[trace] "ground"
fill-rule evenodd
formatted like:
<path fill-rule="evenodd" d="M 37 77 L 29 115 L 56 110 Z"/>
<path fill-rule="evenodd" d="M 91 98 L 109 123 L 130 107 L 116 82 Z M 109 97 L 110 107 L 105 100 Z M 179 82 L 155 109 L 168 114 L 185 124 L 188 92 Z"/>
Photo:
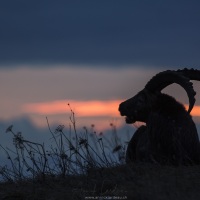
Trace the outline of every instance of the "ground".
<path fill-rule="evenodd" d="M 88 171 L 88 175 L 82 176 L 68 176 L 64 178 L 48 176 L 43 182 L 39 177 L 37 180 L 24 180 L 13 183 L 0 183 L 0 199 L 7 200 L 62 200 L 66 199 L 70 200 L 93 199 L 120 199 L 143 200 L 193 200 L 200 199 L 200 166 L 178 166 L 180 167 L 163 166 L 152 164 L 136 163 L 138 164 L 127 165 L 123 165 L 111 168 L 98 169 L 98 170 L 93 169 Z"/>

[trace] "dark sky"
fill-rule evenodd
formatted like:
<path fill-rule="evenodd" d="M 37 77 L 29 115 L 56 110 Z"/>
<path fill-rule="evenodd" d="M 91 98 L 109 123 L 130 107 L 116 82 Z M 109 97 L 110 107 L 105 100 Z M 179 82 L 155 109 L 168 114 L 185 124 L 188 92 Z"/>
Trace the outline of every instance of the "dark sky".
<path fill-rule="evenodd" d="M 22 0 L 7 0 L 0 2 L 0 66 L 15 66 L 24 63 L 40 63 L 47 64 L 51 63 L 70 64 L 107 64 L 111 66 L 129 65 L 162 66 L 183 66 L 196 67 L 200 66 L 200 0 L 180 1 L 169 0 L 165 1 L 155 0 L 128 0 L 124 1 L 112 0 L 103 0 L 99 1 L 89 0 L 75 0 L 71 1 L 63 0 L 36 0 L 32 1 Z"/>

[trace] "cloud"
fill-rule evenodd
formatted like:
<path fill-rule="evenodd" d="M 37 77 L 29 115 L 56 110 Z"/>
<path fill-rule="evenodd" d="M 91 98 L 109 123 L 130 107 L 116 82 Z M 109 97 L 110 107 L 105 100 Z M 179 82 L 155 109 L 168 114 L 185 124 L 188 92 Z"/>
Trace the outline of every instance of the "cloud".
<path fill-rule="evenodd" d="M 0 80 L 1 102 L 0 109 L 10 108 L 10 111 L 20 108 L 22 104 L 41 102 L 55 101 L 59 99 L 88 100 L 92 100 L 96 99 L 100 100 L 119 99 L 131 96 L 143 87 L 145 83 L 149 80 L 156 70 L 145 70 L 141 68 L 130 69 L 126 68 L 115 70 L 102 68 L 92 69 L 88 67 L 80 68 L 69 66 L 63 67 L 56 65 L 50 69 L 38 68 L 36 69 L 33 67 L 28 68 L 25 66 L 19 69 L 7 70 L 9 69 L 0 69 Z M 4 113 L 2 109 L 0 113 Z"/>
<path fill-rule="evenodd" d="M 154 66 L 199 66 L 200 61 L 199 52 L 200 42 L 199 38 L 200 32 L 200 25 L 199 27 L 200 15 L 199 11 L 200 1 L 167 1 L 167 3 L 154 0 L 152 1 L 91 1 L 65 1 L 61 0 L 57 1 L 49 0 L 41 1 L 37 0 L 33 1 L 13 0 L 0 2 L 0 9 L 1 28 L 0 37 L 0 67 L 13 67 L 17 64 L 26 63 L 47 63 L 59 63 L 92 64 L 107 64 L 111 67 L 121 66 L 121 64 L 128 64 Z M 13 63 L 13 65 L 5 65 Z"/>
<path fill-rule="evenodd" d="M 71 66 L 66 66 L 64 67 L 56 65 L 50 69 L 41 68 L 34 69 L 34 67 L 27 68 L 25 65 L 23 68 L 9 70 L 3 69 L 0 70 L 0 87 L 1 97 L 0 112 L 1 114 L 0 119 L 9 119 L 14 117 L 18 117 L 24 114 L 23 109 L 25 105 L 34 105 L 45 104 L 49 110 L 53 109 L 53 107 L 48 108 L 48 105 L 53 102 L 62 101 L 64 100 L 66 107 L 63 107 L 64 113 L 67 108 L 67 103 L 70 103 L 72 107 L 74 107 L 73 102 L 85 102 L 85 108 L 87 109 L 91 107 L 86 102 L 97 100 L 98 101 L 124 100 L 133 96 L 142 89 L 152 76 L 161 71 L 157 69 L 148 69 L 136 67 L 133 69 L 127 68 L 117 69 L 110 69 L 100 68 L 92 69 L 88 67 L 83 68 L 79 68 Z M 188 98 L 186 93 L 183 88 L 174 83 L 162 91 L 174 97 L 179 101 L 185 104 L 188 104 Z M 200 105 L 200 99 L 198 91 L 196 97 L 197 100 L 196 105 Z M 195 82 L 194 86 L 195 91 L 199 86 L 199 82 Z M 108 112 L 104 106 L 104 113 Z M 112 109 L 110 104 L 107 110 Z"/>
<path fill-rule="evenodd" d="M 46 119 L 47 115 L 52 124 L 65 124 L 69 117 L 70 116 L 68 104 L 69 103 L 78 118 L 78 124 L 82 126 L 94 124 L 99 127 L 99 131 L 103 127 L 107 128 L 113 119 L 119 120 L 118 124 L 120 125 L 124 122 L 124 118 L 119 115 L 118 106 L 120 102 L 133 96 L 142 89 L 152 76 L 159 72 L 161 69 L 148 69 L 137 67 L 133 69 L 128 68 L 118 69 L 113 69 L 97 68 L 93 69 L 89 67 L 81 68 L 70 66 L 69 65 L 64 67 L 57 65 L 49 69 L 43 68 L 25 67 L 11 70 L 7 69 L 0 69 L 0 87 L 1 95 L 0 114 L 1 112 L 0 120 L 10 120 L 23 117 L 27 117 L 38 126 L 41 127 L 47 126 Z M 188 102 L 188 98 L 185 90 L 175 83 L 163 90 L 163 92 L 169 94 L 182 103 L 187 104 Z M 199 116 L 199 112 L 195 106 L 193 116 Z M 197 98 L 196 105 L 200 105 L 200 99 L 197 91 L 196 100 Z M 199 82 L 195 82 L 194 85 L 194 89 L 198 88 Z"/>
<path fill-rule="evenodd" d="M 132 96 L 139 90 L 144 87 L 144 83 L 154 74 L 156 70 L 146 70 L 139 68 L 132 69 L 128 68 L 120 69 L 112 69 L 98 68 L 92 69 L 89 67 L 81 68 L 70 66 L 69 65 L 64 67 L 57 65 L 49 69 L 41 68 L 28 67 L 25 65 L 24 67 L 10 70 L 8 69 L 0 69 L 0 87 L 1 95 L 0 114 L 1 112 L 0 120 L 12 120 L 17 118 L 26 117 L 30 119 L 38 127 L 47 127 L 46 116 L 48 117 L 51 124 L 65 124 L 69 121 L 70 111 L 67 105 L 68 102 L 78 118 L 78 126 L 81 127 L 88 125 L 95 124 L 95 127 L 99 130 L 107 129 L 110 123 L 113 123 L 113 119 L 117 120 L 119 125 L 124 124 L 124 119 L 120 117 L 118 110 L 118 105 L 119 99 L 124 99 Z"/>

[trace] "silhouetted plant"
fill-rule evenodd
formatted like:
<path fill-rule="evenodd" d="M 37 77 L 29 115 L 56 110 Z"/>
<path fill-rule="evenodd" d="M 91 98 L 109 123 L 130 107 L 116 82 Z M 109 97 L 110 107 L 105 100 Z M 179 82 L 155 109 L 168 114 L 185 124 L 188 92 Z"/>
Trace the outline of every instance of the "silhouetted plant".
<path fill-rule="evenodd" d="M 68 103 L 71 113 L 69 118 L 71 124 L 68 132 L 65 132 L 65 125 L 58 125 L 53 132 L 52 130 L 47 117 L 46 119 L 51 137 L 51 144 L 47 149 L 43 142 L 42 144 L 30 141 L 25 139 L 21 132 L 14 133 L 12 125 L 7 128 L 6 133 L 11 133 L 13 136 L 13 142 L 14 150 L 9 149 L 11 148 L 1 146 L 7 155 L 8 160 L 10 161 L 11 167 L 5 166 L 1 167 L 0 174 L 4 180 L 11 181 L 15 181 L 22 180 L 26 178 L 38 179 L 43 182 L 49 175 L 65 177 L 69 175 L 87 175 L 91 170 L 110 167 L 121 164 L 125 159 L 125 149 L 118 138 L 115 124 L 110 125 L 113 142 L 109 141 L 106 135 L 102 134 L 97 135 L 95 131 L 95 125 L 91 124 L 91 129 L 89 132 L 87 127 L 83 127 L 83 130 L 78 132 L 76 126 L 75 114 Z M 116 152 L 119 156 L 115 157 Z"/>

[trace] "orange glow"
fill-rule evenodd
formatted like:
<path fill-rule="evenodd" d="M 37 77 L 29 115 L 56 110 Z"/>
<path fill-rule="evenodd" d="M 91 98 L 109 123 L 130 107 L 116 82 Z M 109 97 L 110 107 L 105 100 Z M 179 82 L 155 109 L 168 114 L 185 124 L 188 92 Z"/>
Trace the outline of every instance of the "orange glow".
<path fill-rule="evenodd" d="M 119 117 L 120 115 L 118 109 L 119 103 L 120 105 L 121 100 L 98 101 L 77 101 L 72 100 L 68 101 L 58 101 L 48 102 L 42 103 L 28 104 L 23 107 L 23 111 L 27 113 L 48 114 L 60 114 L 69 112 L 70 110 L 68 106 L 68 102 L 69 102 L 72 109 L 78 116 L 83 117 L 102 116 L 106 116 Z"/>
<path fill-rule="evenodd" d="M 194 106 L 193 110 L 191 111 L 191 115 L 195 117 L 200 116 L 200 106 Z M 187 108 L 189 107 L 187 106 L 186 106 Z"/>
<path fill-rule="evenodd" d="M 102 131 L 110 128 L 109 125 L 111 122 L 119 127 L 124 123 L 124 118 L 120 116 L 118 109 L 119 103 L 120 105 L 121 100 L 117 100 L 97 101 L 99 100 L 91 101 L 78 101 L 70 100 L 66 101 L 62 100 L 63 101 L 57 101 L 40 103 L 28 104 L 22 107 L 23 112 L 29 115 L 31 114 L 31 118 L 34 124 L 40 127 L 46 126 L 46 118 L 43 116 L 47 115 L 51 124 L 66 124 L 66 117 L 62 114 L 69 114 L 71 108 L 75 114 L 77 118 L 76 119 L 78 127 L 89 126 L 92 124 L 95 124 L 95 130 Z M 68 103 L 70 103 L 70 107 L 69 107 Z"/>
<path fill-rule="evenodd" d="M 68 102 L 69 102 L 72 109 L 78 116 L 83 117 L 102 116 L 106 116 L 119 117 L 120 115 L 118 109 L 119 104 L 123 101 L 121 100 L 117 100 L 97 101 L 99 100 L 91 101 L 76 101 L 72 100 L 66 101 L 63 100 L 59 101 L 55 101 L 51 102 L 39 103 L 28 104 L 23 107 L 23 111 L 27 113 L 44 114 L 58 114 L 69 113 L 70 111 L 68 104 Z M 200 106 L 194 106 L 194 107 L 191 113 L 192 116 L 200 116 Z M 188 108 L 188 105 L 185 105 L 186 109 Z"/>
<path fill-rule="evenodd" d="M 65 125 L 66 119 L 62 114 L 70 114 L 70 107 L 78 118 L 78 126 L 82 127 L 88 125 L 95 124 L 95 128 L 98 130 L 105 130 L 109 128 L 109 124 L 115 120 L 114 123 L 120 126 L 125 123 L 124 118 L 119 115 L 118 107 L 122 100 L 117 100 L 97 101 L 99 100 L 91 101 L 78 101 L 72 100 L 66 101 L 62 100 L 60 101 L 56 101 L 40 103 L 28 104 L 22 107 L 23 113 L 30 115 L 32 120 L 34 124 L 40 127 L 46 126 L 46 119 L 44 116 L 52 115 L 48 117 L 52 124 L 54 123 L 58 124 L 63 123 Z M 194 107 L 191 113 L 192 117 L 197 117 L 196 120 L 200 117 L 200 106 L 194 106 Z M 140 123 L 137 123 L 133 126 L 140 126 Z M 185 105 L 186 109 L 188 109 L 188 105 Z M 69 109 L 68 102 L 71 104 Z"/>

